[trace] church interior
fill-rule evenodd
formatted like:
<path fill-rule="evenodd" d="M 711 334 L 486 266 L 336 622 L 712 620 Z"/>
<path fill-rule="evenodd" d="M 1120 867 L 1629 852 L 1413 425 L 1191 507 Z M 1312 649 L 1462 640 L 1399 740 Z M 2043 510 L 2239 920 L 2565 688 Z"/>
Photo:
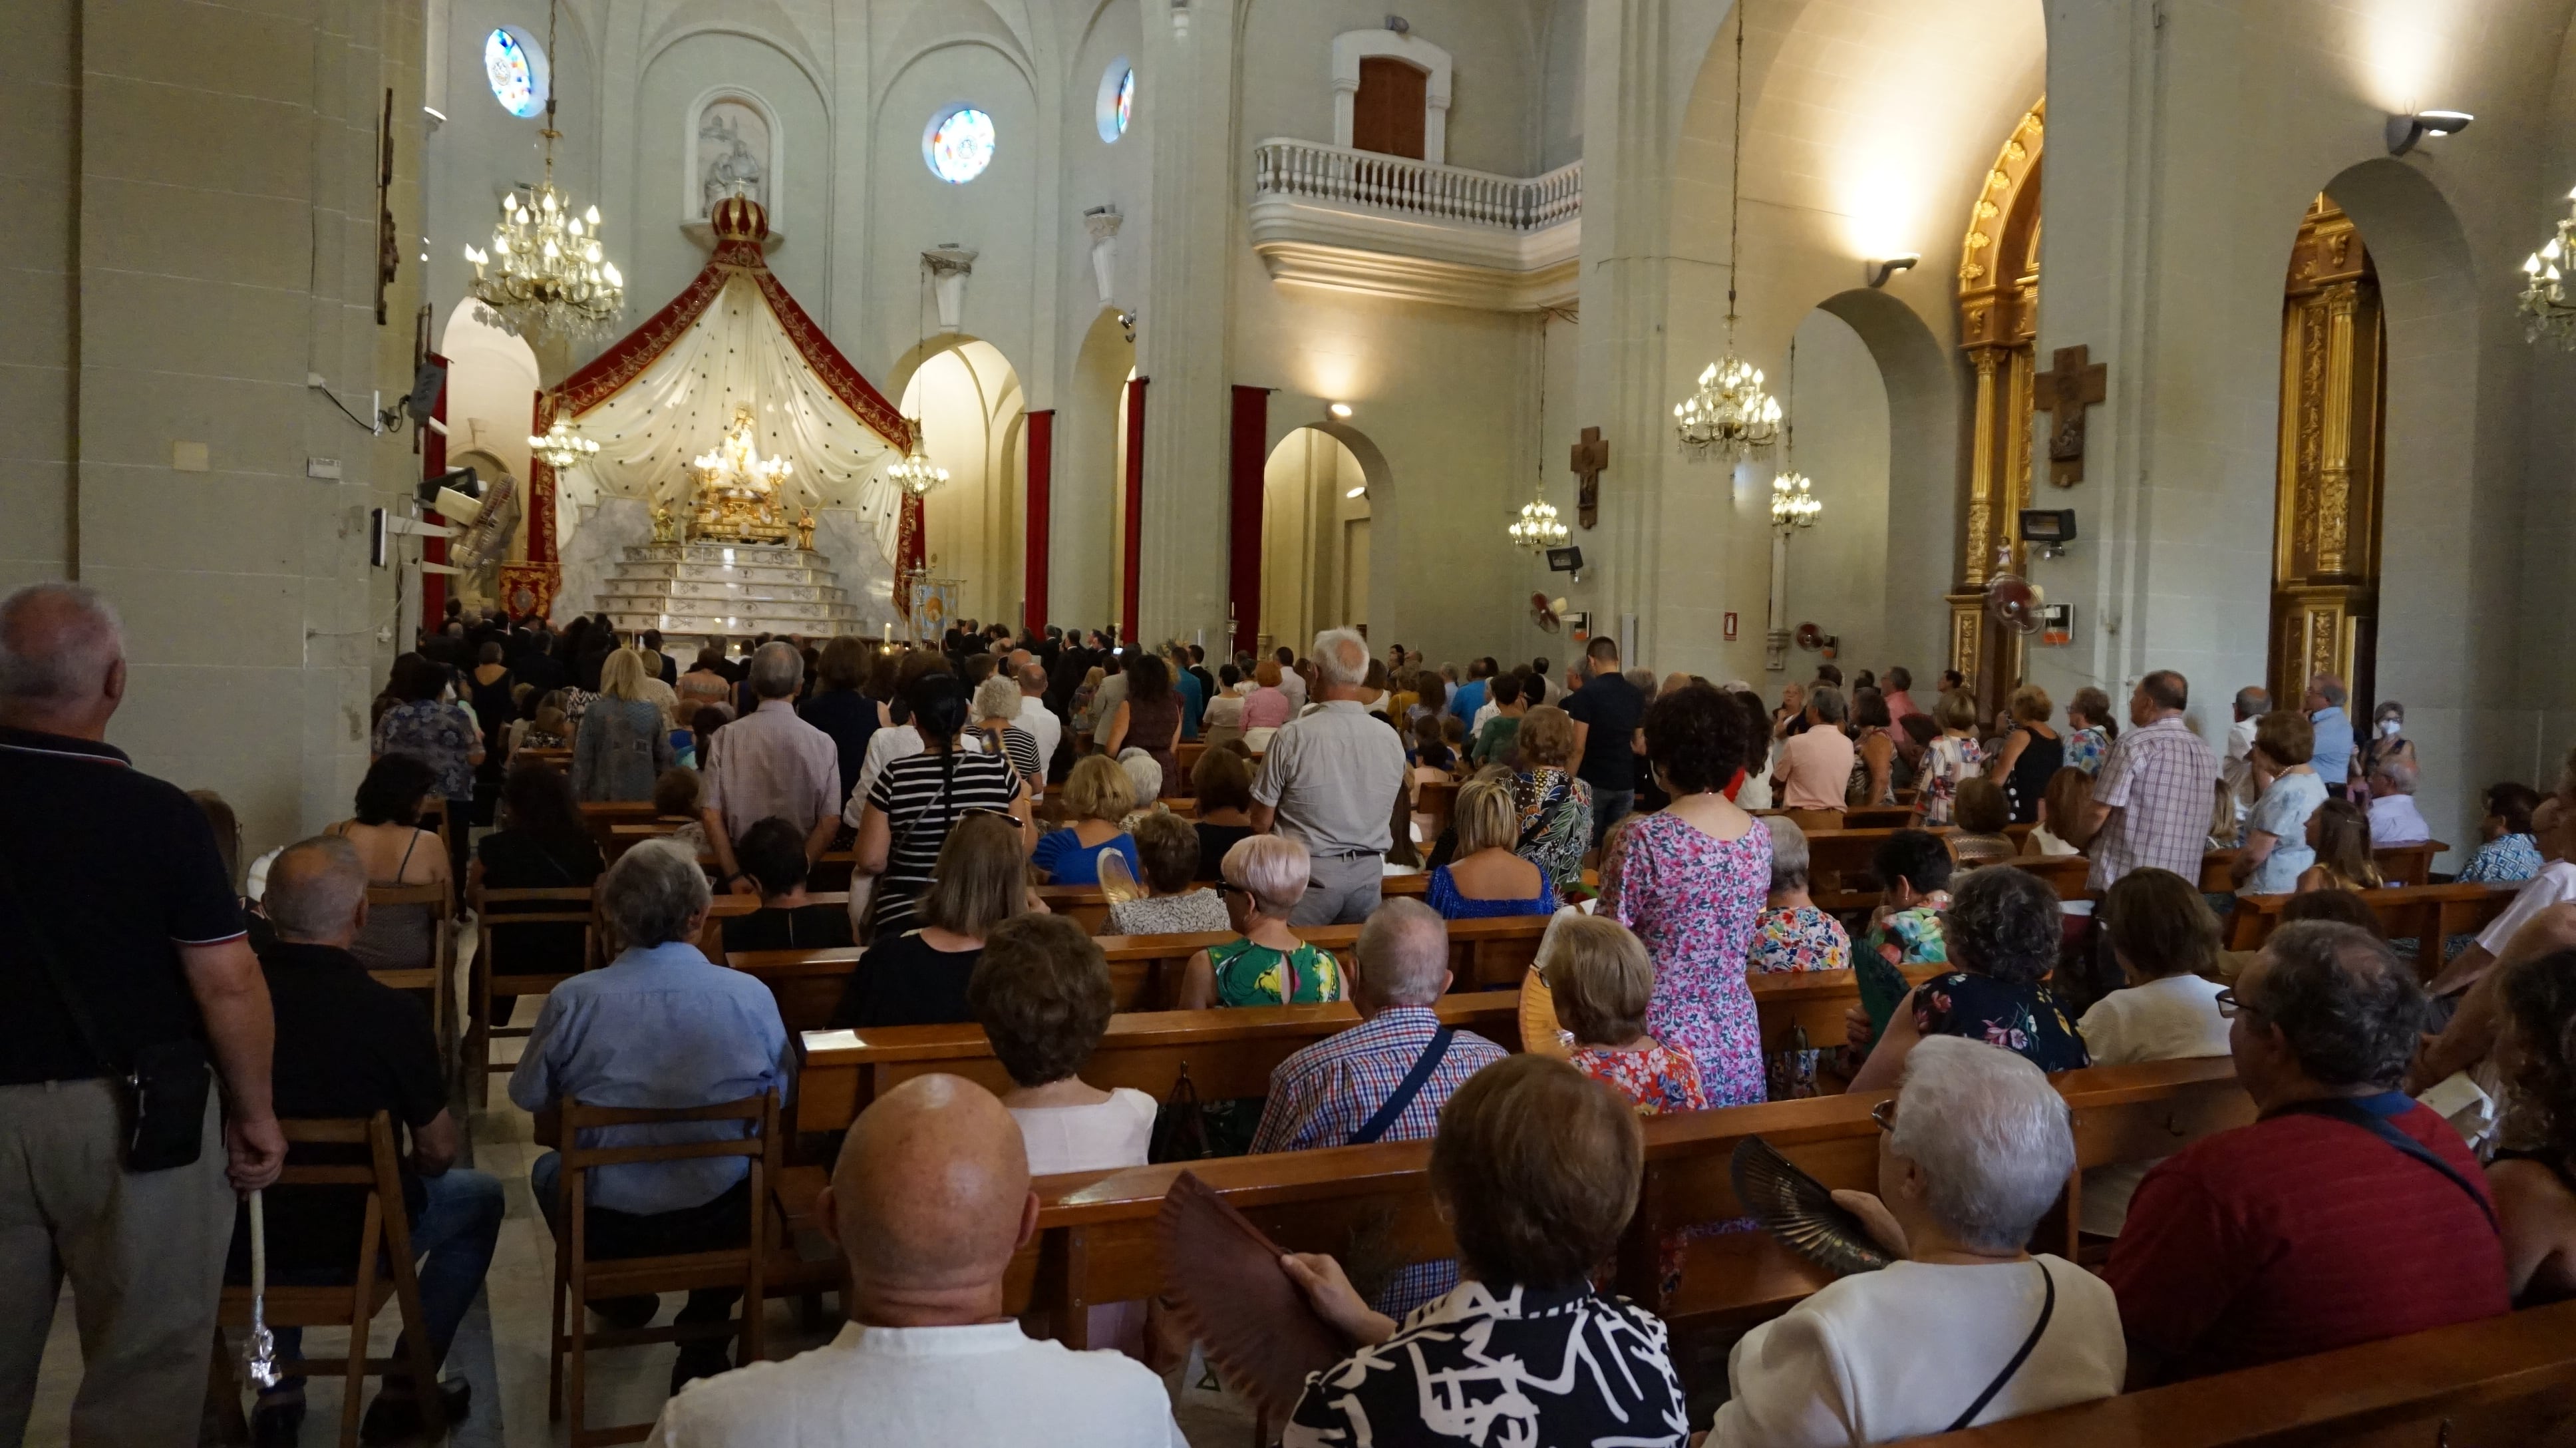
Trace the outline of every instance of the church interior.
<path fill-rule="evenodd" d="M 2189 682 L 2178 716 L 2214 760 L 2249 717 L 2240 690 L 2372 729 L 2396 702 L 2429 840 L 2405 886 L 2460 891 L 2508 780 L 2549 795 L 2576 736 L 2576 631 L 2552 603 L 2576 553 L 2576 433 L 2547 398 L 2575 384 L 2576 0 L 1402 0 L 704 0 L 20 0 L 1 15 L 0 588 L 78 583 L 121 621 L 123 696 L 105 738 L 141 772 L 227 801 L 247 861 L 343 822 L 378 758 L 386 680 L 454 620 L 656 632 L 679 673 L 763 641 L 956 653 L 961 623 L 1147 652 L 1296 667 L 1339 629 L 1492 700 L 1493 659 L 1536 660 L 1551 704 L 1586 655 L 1799 709 L 1783 688 L 1901 667 L 1928 717 L 1950 670 L 1984 725 L 2100 690 L 2122 731 L 2168 672 Z M 475 1387 L 454 1443 L 596 1442 L 560 1410 L 559 1248 L 527 1181 L 546 1127 L 501 1090 L 520 1038 L 450 1083 L 470 1162 L 509 1192 L 498 1255 L 445 1370 Z M 1731 1395 L 1727 1348 L 1821 1282 L 1691 1228 L 1752 1209 L 1724 1154 L 1762 1123 L 1685 1136 L 1668 1120 L 1644 1128 L 1646 1197 L 1616 1256 L 1619 1282 L 1657 1285 L 1657 1242 L 1720 1264 L 1661 1292 L 1694 1434 Z M 2252 1121 L 2221 1062 L 2140 1106 L 2113 1084 L 2070 1097 L 2080 1164 L 2120 1161 L 2119 1132 L 2189 1135 Z M 1415 1147 L 1405 1195 L 1228 1197 L 1295 1251 L 1364 1232 L 1444 1242 Z M 1198 1366 L 1186 1332 L 1167 1381 L 1185 1442 L 1350 1442 Z M 786 1256 L 818 1271 L 767 1299 L 770 1359 L 826 1345 L 850 1305 L 808 1221 L 781 1207 Z M 459 913 L 439 937 L 444 1061 L 475 1031 L 531 1028 L 546 990 L 475 1003 L 484 918 Z M 912 1071 L 872 1062 L 790 1097 L 774 1188 Z M 1041 1336 L 1086 1346 L 1083 1239 L 1044 1213 L 1011 1299 L 1054 1304 Z M 20 1425 L 28 1444 L 79 1443 L 83 1335 L 66 1288 Z M 671 1350 L 652 1346 L 588 1368 L 591 1423 L 662 1414 Z M 2563 1385 L 2576 1375 L 2576 1317 L 2479 1341 Z M 2256 1442 L 2251 1391 L 2162 1421 L 2172 1443 Z M 2518 1399 L 2454 1442 L 2572 1442 L 2570 1418 Z M 1103 1202 L 1098 1251 L 1151 1255 L 1153 1203 Z M 314 1374 L 302 1442 L 356 1432 L 335 1365 Z M 1867 1185 L 1871 1129 L 1857 1106 L 1816 1131 L 1843 1144 L 1832 1186 Z M 1520 991 L 1536 934 L 1509 967 L 1472 968 L 1451 993 Z M 1843 1041 L 1842 997 L 1797 1018 L 1800 1049 Z M 2475 920 L 2423 904 L 2424 942 L 2485 930 L 2512 895 Z M 2322 1377 L 2281 1390 L 2279 1412 L 2328 1412 Z M 1461 1427 L 1383 1442 L 1521 1442 Z M 2396 1386 L 2388 1422 L 2440 1419 Z M 1826 914 L 1830 842 L 1808 819 Z"/>

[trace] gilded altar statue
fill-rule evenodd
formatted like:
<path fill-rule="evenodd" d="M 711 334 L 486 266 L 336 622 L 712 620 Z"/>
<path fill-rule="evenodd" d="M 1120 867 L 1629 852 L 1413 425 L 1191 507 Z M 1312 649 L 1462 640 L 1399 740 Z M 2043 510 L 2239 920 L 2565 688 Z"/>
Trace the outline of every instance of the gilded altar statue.
<path fill-rule="evenodd" d="M 812 510 L 808 507 L 800 510 L 800 515 L 793 526 L 798 548 L 809 552 L 813 549 L 814 535 L 817 525 Z"/>
<path fill-rule="evenodd" d="M 791 532 L 778 496 L 795 469 L 792 460 L 759 455 L 754 410 L 748 402 L 736 405 L 733 425 L 715 449 L 692 460 L 695 492 L 691 534 L 698 539 L 786 545 Z"/>
<path fill-rule="evenodd" d="M 656 504 L 652 512 L 652 540 L 656 543 L 672 543 L 677 541 L 677 522 L 669 501 L 664 501 Z"/>

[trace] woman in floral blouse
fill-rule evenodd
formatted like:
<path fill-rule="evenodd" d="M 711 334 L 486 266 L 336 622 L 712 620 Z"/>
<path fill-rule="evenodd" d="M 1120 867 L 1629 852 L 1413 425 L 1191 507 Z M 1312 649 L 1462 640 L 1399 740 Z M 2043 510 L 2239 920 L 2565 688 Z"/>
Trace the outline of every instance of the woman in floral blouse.
<path fill-rule="evenodd" d="M 453 674 L 446 666 L 414 653 L 397 658 L 388 691 L 395 704 L 377 719 L 370 744 L 373 759 L 400 753 L 418 758 L 431 769 L 434 779 L 430 794 L 456 817 L 449 824 L 451 879 L 463 879 L 476 768 L 486 757 L 479 725 L 470 711 L 453 697 Z"/>
<path fill-rule="evenodd" d="M 1960 882 L 1943 926 L 1952 968 L 1911 991 L 1851 1084 L 1854 1094 L 1894 1089 L 1907 1053 L 1918 1040 L 1937 1035 L 1961 1036 L 2016 1053 L 2048 1073 L 2090 1065 L 2084 1042 L 2047 983 L 2063 940 L 2059 904 L 2053 889 L 2034 873 L 2009 867 L 1975 870 Z"/>
<path fill-rule="evenodd" d="M 1978 723 L 1973 698 L 1963 690 L 1944 694 L 1933 710 L 1934 719 L 1943 732 L 1927 746 L 1917 777 L 1919 818 L 1926 829 L 1950 823 L 1956 786 L 1963 778 L 1983 776 L 1986 759 L 1984 748 L 1974 734 Z"/>
<path fill-rule="evenodd" d="M 1766 908 L 1758 923 L 1748 958 L 1748 968 L 1755 973 L 1847 969 L 1851 964 L 1850 940 L 1842 924 L 1813 905 L 1810 895 L 1810 854 L 1807 838 L 1801 826 L 1784 816 L 1766 816 L 1763 820 L 1772 837 L 1771 876 Z"/>
<path fill-rule="evenodd" d="M 1645 1031 L 1644 1018 L 1653 993 L 1654 970 L 1644 944 L 1624 926 L 1602 917 L 1568 914 L 1551 925 L 1540 970 L 1547 983 L 1559 1021 L 1576 1042 L 1571 1064 L 1615 1089 L 1644 1116 L 1705 1109 L 1709 1103 L 1694 1055 L 1685 1048 L 1664 1046 Z"/>
<path fill-rule="evenodd" d="M 2509 883 L 2529 880 L 2539 872 L 2542 864 L 2532 823 L 2532 814 L 2542 800 L 2538 792 L 2525 785 L 2506 781 L 2487 789 L 2481 831 L 2485 841 L 2456 879 L 2462 883 Z"/>
<path fill-rule="evenodd" d="M 1902 966 L 1948 963 L 1943 916 L 1952 903 L 1948 888 L 1955 865 L 1941 838 L 1924 831 L 1899 830 L 1880 846 L 1873 858 L 1873 872 L 1882 885 L 1882 898 L 1852 960 L 1861 1002 L 1847 1014 L 1847 1039 L 1855 1051 L 1864 1051 L 1885 1030 L 1910 988 Z"/>
<path fill-rule="evenodd" d="M 1514 853 L 1540 867 L 1565 892 L 1582 879 L 1582 857 L 1589 844 L 1592 823 L 1590 787 L 1568 770 L 1574 747 L 1573 720 L 1563 709 L 1545 706 L 1529 710 L 1522 720 L 1517 738 L 1522 768 L 1513 778 L 1513 795 L 1519 823 L 1519 842 Z"/>
<path fill-rule="evenodd" d="M 2066 708 L 2068 729 L 2065 739 L 2062 764 L 2080 769 L 2089 776 L 2097 774 L 2111 742 L 2116 738 L 2118 725 L 2107 694 L 2099 688 L 2088 687 L 2076 691 Z"/>

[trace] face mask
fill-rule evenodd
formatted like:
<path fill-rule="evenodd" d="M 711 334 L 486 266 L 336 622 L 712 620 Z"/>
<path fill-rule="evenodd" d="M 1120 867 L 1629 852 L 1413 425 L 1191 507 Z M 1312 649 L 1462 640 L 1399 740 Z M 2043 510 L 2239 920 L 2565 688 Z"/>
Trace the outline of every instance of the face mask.
<path fill-rule="evenodd" d="M 2379 726 L 2379 732 L 2386 737 L 2394 737 L 2400 734 L 2402 730 L 2402 721 L 2393 718 L 2382 721 Z"/>
<path fill-rule="evenodd" d="M 443 702 L 454 703 L 457 699 L 457 694 L 453 683 L 443 686 L 441 698 Z"/>

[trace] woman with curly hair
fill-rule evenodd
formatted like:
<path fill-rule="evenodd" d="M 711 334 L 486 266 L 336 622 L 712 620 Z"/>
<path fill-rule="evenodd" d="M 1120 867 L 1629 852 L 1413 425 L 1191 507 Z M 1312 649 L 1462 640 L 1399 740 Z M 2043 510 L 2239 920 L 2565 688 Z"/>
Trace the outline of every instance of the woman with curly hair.
<path fill-rule="evenodd" d="M 2509 1285 L 2518 1308 L 2576 1297 L 2576 950 L 2563 949 L 2530 957 L 2508 968 L 2500 982 L 2503 1023 L 2497 1055 L 2511 1097 L 2520 1113 L 2513 1122 L 2535 1145 L 2498 1151 L 2487 1175 L 2501 1223 Z"/>
<path fill-rule="evenodd" d="M 1766 1084 L 1753 997 L 1746 980 L 1747 957 L 1770 884 L 1771 833 L 1724 795 L 1742 770 L 1746 721 L 1742 708 L 1713 687 L 1694 684 L 1659 696 L 1646 712 L 1643 731 L 1656 781 L 1672 799 L 1667 809 L 1626 820 L 1603 848 L 1601 913 L 1631 928 L 1645 944 L 1656 969 L 1645 1029 L 1662 1044 L 1689 1050 L 1698 1062 L 1711 1107 L 1765 1101 Z"/>
<path fill-rule="evenodd" d="M 1960 878 L 1943 921 L 1949 971 L 1917 986 L 1900 1005 L 1849 1088 L 1854 1094 L 1893 1090 L 1901 1076 L 1905 1057 L 1918 1040 L 1937 1035 L 1962 1036 L 2015 1052 L 2049 1073 L 2088 1066 L 2086 1045 L 2047 984 L 2062 940 L 2060 909 L 2054 890 L 2034 873 L 2014 868 L 1976 870 Z"/>

